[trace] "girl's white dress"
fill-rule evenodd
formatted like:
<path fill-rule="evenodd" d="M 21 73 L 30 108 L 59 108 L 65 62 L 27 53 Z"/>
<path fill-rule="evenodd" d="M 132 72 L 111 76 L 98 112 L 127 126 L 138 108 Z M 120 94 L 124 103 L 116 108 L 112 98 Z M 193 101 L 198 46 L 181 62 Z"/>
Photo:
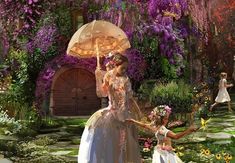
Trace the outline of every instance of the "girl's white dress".
<path fill-rule="evenodd" d="M 171 150 L 166 150 L 168 149 L 164 147 L 164 141 L 170 138 L 167 138 L 167 134 L 169 130 L 164 126 L 161 126 L 155 134 L 156 138 L 157 138 L 158 144 L 159 145 L 155 146 L 154 151 L 152 163 L 183 163 L 181 159 Z"/>
<path fill-rule="evenodd" d="M 79 148 L 78 159 L 78 163 L 140 163 L 141 161 L 138 142 L 138 134 L 136 129 L 134 125 L 125 122 L 125 119 L 133 118 L 136 119 L 136 114 L 133 112 L 131 110 L 130 98 L 132 97 L 132 92 L 130 80 L 127 76 L 123 77 L 119 77 L 115 76 L 113 71 L 108 71 L 104 78 L 109 78 L 109 87 L 108 89 L 109 105 L 108 107 L 97 111 L 90 117 L 87 123 L 81 138 L 81 142 Z"/>
<path fill-rule="evenodd" d="M 215 102 L 220 103 L 228 102 L 231 101 L 230 97 L 227 91 L 227 88 L 225 87 L 225 83 L 227 83 L 227 80 L 225 79 L 221 79 L 219 83 L 219 91 L 217 96 L 215 100 Z"/>

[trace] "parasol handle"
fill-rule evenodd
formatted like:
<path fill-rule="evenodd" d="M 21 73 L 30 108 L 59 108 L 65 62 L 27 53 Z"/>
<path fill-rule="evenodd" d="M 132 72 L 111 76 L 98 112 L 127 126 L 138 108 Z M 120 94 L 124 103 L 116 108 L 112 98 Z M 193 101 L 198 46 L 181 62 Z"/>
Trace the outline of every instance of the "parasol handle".
<path fill-rule="evenodd" d="M 97 54 L 97 69 L 101 70 L 99 69 L 101 69 L 99 57 L 99 54 Z"/>
<path fill-rule="evenodd" d="M 97 69 L 100 70 L 101 68 L 100 64 L 99 51 L 98 43 L 98 39 L 96 39 L 96 48 L 97 62 Z"/>

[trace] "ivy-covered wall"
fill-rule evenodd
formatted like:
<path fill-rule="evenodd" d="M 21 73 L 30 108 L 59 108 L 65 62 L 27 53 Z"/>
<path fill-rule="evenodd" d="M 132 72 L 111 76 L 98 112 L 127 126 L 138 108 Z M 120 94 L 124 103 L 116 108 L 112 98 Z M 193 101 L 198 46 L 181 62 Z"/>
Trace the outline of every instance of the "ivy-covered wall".
<path fill-rule="evenodd" d="M 145 1 L 127 0 L 118 0 L 114 1 L 102 0 L 89 0 L 85 1 L 81 0 L 60 1 L 30 0 L 15 1 L 9 0 L 0 0 L 0 10 L 1 16 L 0 21 L 2 25 L 2 36 L 8 41 L 9 53 L 3 57 L 3 64 L 9 67 L 6 74 L 10 75 L 12 80 L 8 95 L 10 99 L 31 104 L 35 101 L 41 104 L 44 95 L 47 95 L 50 90 L 50 85 L 54 72 L 60 66 L 67 64 L 88 64 L 92 67 L 96 59 L 85 60 L 67 57 L 65 53 L 69 40 L 79 25 L 76 19 L 77 16 L 83 17 L 84 23 L 89 22 L 95 19 L 103 19 L 112 22 L 124 30 L 128 36 L 130 40 L 132 48 L 127 53 L 129 59 L 131 64 L 127 72 L 136 86 L 144 79 L 162 79 L 168 81 L 184 78 L 188 81 L 190 72 L 190 64 L 189 53 L 192 49 L 190 46 L 192 40 L 199 38 L 204 41 L 206 37 L 201 28 L 194 25 L 190 15 L 189 1 L 183 0 L 149 0 Z"/>

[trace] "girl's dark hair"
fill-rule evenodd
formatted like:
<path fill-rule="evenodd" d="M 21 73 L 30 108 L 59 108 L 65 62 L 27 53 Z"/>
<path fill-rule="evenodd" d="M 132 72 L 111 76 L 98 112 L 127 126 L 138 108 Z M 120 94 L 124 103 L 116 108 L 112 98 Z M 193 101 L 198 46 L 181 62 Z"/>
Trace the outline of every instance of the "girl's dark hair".
<path fill-rule="evenodd" d="M 126 62 L 128 63 L 128 58 L 120 53 L 115 53 L 113 56 L 112 60 L 115 66 L 118 66 Z"/>
<path fill-rule="evenodd" d="M 223 78 L 227 76 L 227 73 L 223 72 L 221 72 L 220 77 Z"/>

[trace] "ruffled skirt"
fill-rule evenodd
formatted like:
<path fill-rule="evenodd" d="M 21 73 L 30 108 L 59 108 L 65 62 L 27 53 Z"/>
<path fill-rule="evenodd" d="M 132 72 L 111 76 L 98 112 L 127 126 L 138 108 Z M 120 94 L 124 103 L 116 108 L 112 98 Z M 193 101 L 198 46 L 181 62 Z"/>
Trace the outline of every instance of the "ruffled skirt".
<path fill-rule="evenodd" d="M 224 89 L 219 90 L 218 94 L 215 100 L 215 102 L 220 103 L 228 102 L 231 101 L 230 97 L 227 91 L 228 90 L 224 88 Z"/>
<path fill-rule="evenodd" d="M 159 149 L 156 147 L 155 147 L 153 156 L 152 163 L 183 163 L 181 159 L 172 151 L 163 150 Z"/>
<path fill-rule="evenodd" d="M 128 113 L 119 113 L 115 111 L 114 111 L 107 108 L 96 111 L 89 119 L 82 135 L 79 149 L 78 158 L 78 163 L 139 163 L 141 162 L 139 150 L 138 139 L 137 131 L 134 125 L 128 124 L 120 120 L 120 117 L 125 117 L 132 118 L 132 115 Z M 123 116 L 123 114 L 127 114 Z"/>

